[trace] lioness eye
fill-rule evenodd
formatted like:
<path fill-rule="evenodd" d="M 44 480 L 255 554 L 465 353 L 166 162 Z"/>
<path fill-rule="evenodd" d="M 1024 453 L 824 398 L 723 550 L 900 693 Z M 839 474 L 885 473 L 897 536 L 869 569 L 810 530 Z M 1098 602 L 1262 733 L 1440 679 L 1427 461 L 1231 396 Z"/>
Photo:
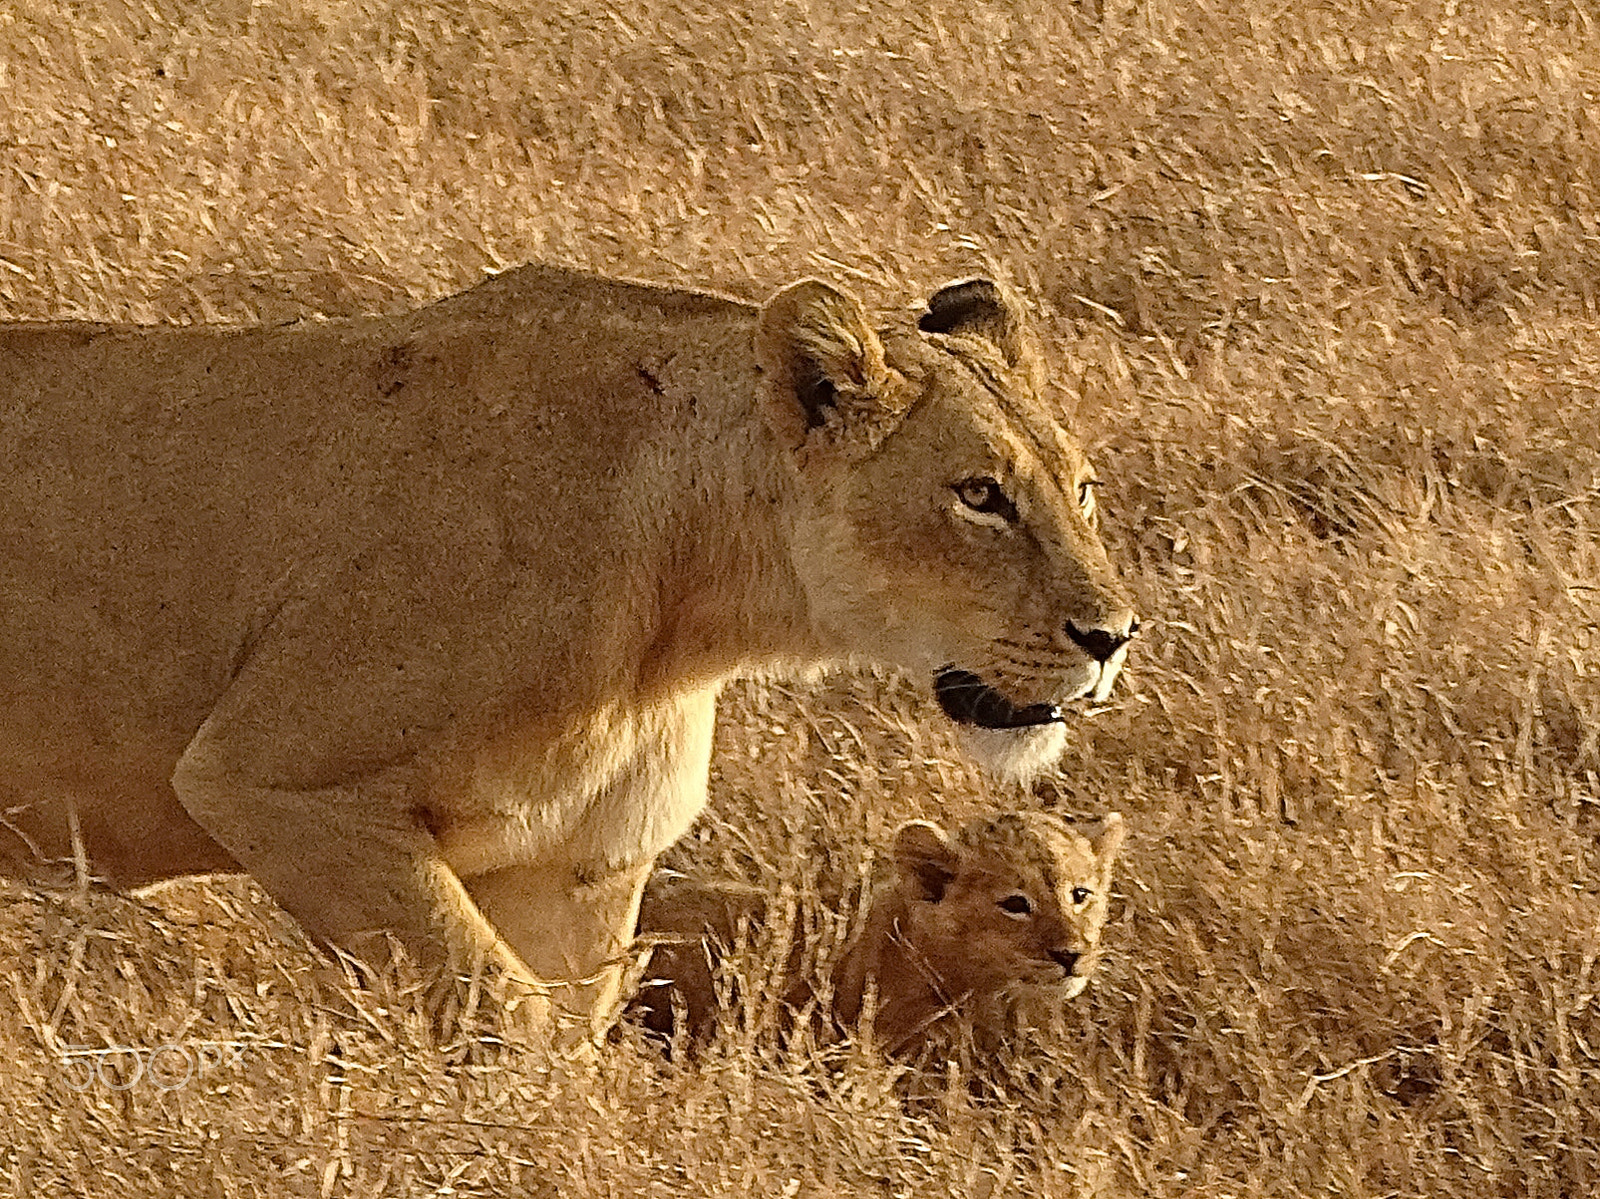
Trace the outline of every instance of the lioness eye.
<path fill-rule="evenodd" d="M 1071 898 L 1074 904 L 1080 906 L 1085 903 L 1092 897 L 1093 893 L 1090 889 L 1083 887 L 1074 887 L 1071 892 Z"/>
<path fill-rule="evenodd" d="M 1013 894 L 997 902 L 998 906 L 1009 915 L 1018 918 L 1026 917 L 1032 913 L 1032 904 L 1026 896 L 1021 894 Z"/>
<path fill-rule="evenodd" d="M 1009 523 L 1017 521 L 1018 510 L 996 480 L 988 477 L 972 477 L 955 484 L 953 488 L 962 504 L 978 513 L 997 516 Z"/>

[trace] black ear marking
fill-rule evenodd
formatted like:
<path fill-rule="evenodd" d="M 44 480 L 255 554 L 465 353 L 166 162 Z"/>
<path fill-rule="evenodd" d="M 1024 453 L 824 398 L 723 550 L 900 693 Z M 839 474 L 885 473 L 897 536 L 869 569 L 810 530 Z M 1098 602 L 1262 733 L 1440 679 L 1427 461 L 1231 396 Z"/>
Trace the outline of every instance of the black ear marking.
<path fill-rule="evenodd" d="M 922 332 L 945 334 L 961 331 L 980 332 L 983 326 L 997 325 L 1003 327 L 1011 321 L 1012 315 L 997 285 L 989 279 L 977 277 L 945 285 L 930 298 L 927 311 L 917 322 Z"/>
<path fill-rule="evenodd" d="M 1010 366 L 1017 367 L 1032 359 L 1025 329 L 1025 316 L 1016 299 L 989 278 L 976 277 L 951 283 L 935 292 L 928 302 L 928 311 L 919 318 L 918 327 L 923 333 L 956 334 L 981 337 L 996 347 Z"/>
<path fill-rule="evenodd" d="M 926 902 L 939 903 L 943 901 L 949 885 L 954 879 L 954 873 L 945 867 L 930 862 L 920 864 L 911 874 L 920 887 L 920 899 Z"/>

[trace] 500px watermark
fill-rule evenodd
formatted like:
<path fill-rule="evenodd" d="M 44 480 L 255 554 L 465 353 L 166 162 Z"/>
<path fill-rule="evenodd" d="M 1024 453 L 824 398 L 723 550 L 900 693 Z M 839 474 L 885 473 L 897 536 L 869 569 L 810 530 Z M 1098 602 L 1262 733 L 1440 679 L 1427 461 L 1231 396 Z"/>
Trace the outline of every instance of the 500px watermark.
<path fill-rule="evenodd" d="M 264 1040 L 243 1039 L 226 1041 L 206 1040 L 166 1043 L 153 1047 L 119 1045 L 100 1047 L 62 1045 L 57 1054 L 66 1068 L 65 1084 L 71 1091 L 84 1092 L 98 1085 L 113 1091 L 127 1091 L 143 1083 L 165 1091 L 175 1090 L 217 1068 L 238 1064 L 247 1048 L 283 1048 L 282 1043 Z"/>

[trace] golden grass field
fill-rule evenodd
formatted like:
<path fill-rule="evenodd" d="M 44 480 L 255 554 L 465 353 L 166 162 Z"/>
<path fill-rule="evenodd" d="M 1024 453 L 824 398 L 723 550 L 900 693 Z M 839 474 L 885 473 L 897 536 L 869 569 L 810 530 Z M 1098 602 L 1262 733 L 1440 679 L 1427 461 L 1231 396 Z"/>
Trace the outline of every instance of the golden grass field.
<path fill-rule="evenodd" d="M 626 1040 L 592 1063 L 486 1042 L 472 1012 L 441 1043 L 410 1012 L 404 978 L 340 995 L 310 981 L 308 950 L 293 924 L 242 881 L 186 886 L 155 900 L 0 891 L 0 1193 L 47 1196 L 1287 1196 L 1584 1198 L 1600 1191 L 1600 17 L 1592 0 L 1103 0 L 723 0 L 132 0 L 0 2 L 0 318 L 261 321 L 407 307 L 530 259 L 762 297 L 796 276 L 817 273 L 896 306 L 975 268 L 1009 277 L 1035 301 L 1061 391 L 1105 478 L 1106 540 L 1138 596 L 1146 628 L 1111 707 L 1077 725 L 1065 768 L 1024 795 L 985 783 L 959 755 L 928 698 L 898 680 L 838 677 L 811 689 L 739 685 L 725 703 L 709 813 L 673 862 L 801 891 L 861 869 L 868 848 L 907 815 L 958 820 L 988 806 L 1042 804 L 1087 816 L 1115 806 L 1131 822 L 1101 975 L 1058 1021 L 974 1083 L 958 1061 L 904 1103 L 905 1080 L 874 1060 L 776 1052 L 773 1012 L 753 1002 L 697 1065 L 666 1065 Z M 69 1047 L 181 1045 L 133 1083 L 125 1054 L 87 1085 Z"/>

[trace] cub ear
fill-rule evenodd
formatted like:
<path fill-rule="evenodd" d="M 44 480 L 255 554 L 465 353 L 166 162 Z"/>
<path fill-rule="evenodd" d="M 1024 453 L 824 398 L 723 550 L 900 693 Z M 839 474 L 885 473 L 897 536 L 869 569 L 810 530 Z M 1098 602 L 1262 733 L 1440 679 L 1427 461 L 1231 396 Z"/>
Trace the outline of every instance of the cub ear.
<path fill-rule="evenodd" d="M 1125 821 L 1119 812 L 1109 812 L 1096 824 L 1087 826 L 1081 830 L 1089 841 L 1101 869 L 1102 876 L 1109 876 L 1111 866 L 1123 842 L 1125 835 Z"/>
<path fill-rule="evenodd" d="M 982 338 L 997 348 L 1008 366 L 1023 369 L 1037 377 L 1043 374 L 1042 360 L 1030 333 L 1026 312 L 1018 298 L 1008 289 L 987 278 L 976 277 L 949 283 L 929 298 L 928 311 L 918 320 L 918 327 L 923 333 L 968 335 Z"/>
<path fill-rule="evenodd" d="M 824 444 L 871 452 L 896 425 L 906 406 L 905 381 L 886 364 L 881 340 L 869 325 L 860 303 L 850 294 L 818 280 L 806 278 L 781 290 L 761 309 L 756 350 L 764 378 L 762 388 L 767 421 L 784 446 L 793 451 Z"/>
<path fill-rule="evenodd" d="M 938 826 L 927 821 L 913 820 L 902 825 L 895 834 L 894 853 L 895 866 L 901 877 L 910 883 L 921 899 L 935 903 L 942 901 L 946 889 L 957 873 L 957 851 L 946 833 Z"/>

